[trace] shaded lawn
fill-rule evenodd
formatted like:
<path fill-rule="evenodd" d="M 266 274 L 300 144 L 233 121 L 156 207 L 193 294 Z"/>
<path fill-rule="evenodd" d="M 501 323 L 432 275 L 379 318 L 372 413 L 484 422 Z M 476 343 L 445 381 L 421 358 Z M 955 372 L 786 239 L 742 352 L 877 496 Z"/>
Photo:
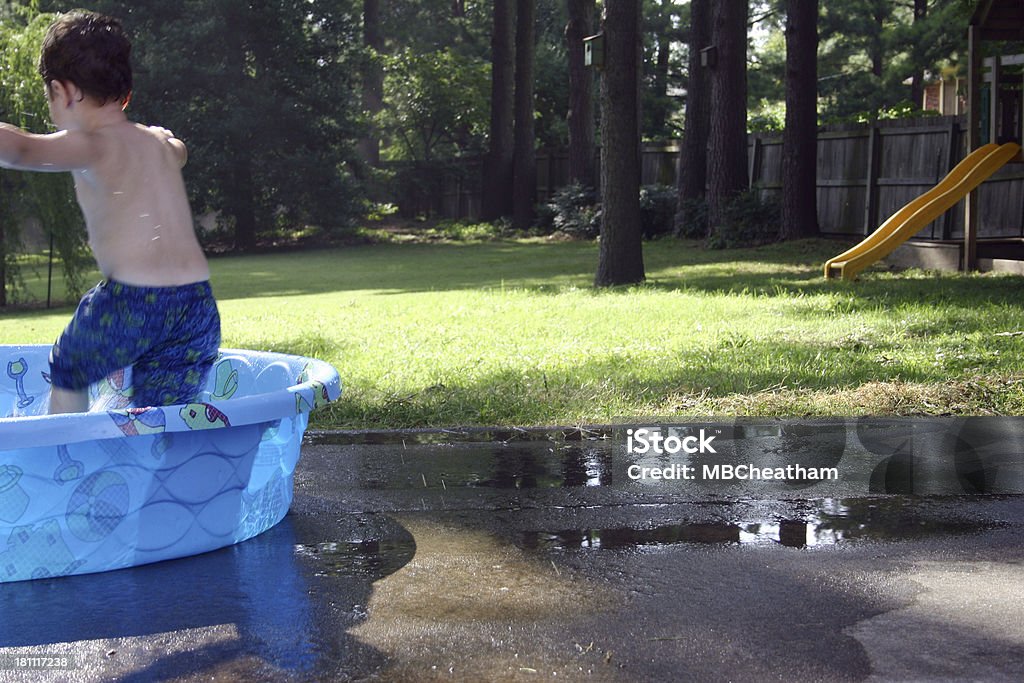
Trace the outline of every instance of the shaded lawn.
<path fill-rule="evenodd" d="M 476 425 L 528 425 L 607 422 L 619 417 L 690 415 L 1016 414 L 1024 412 L 1024 277 L 871 271 L 859 283 L 827 282 L 821 277 L 823 262 L 843 247 L 824 239 L 736 251 L 704 251 L 697 243 L 668 240 L 645 244 L 646 285 L 597 291 L 590 286 L 598 255 L 595 243 L 491 242 L 463 244 L 387 244 L 339 249 L 213 259 L 213 281 L 222 312 L 225 346 L 283 351 L 320 357 L 336 365 L 346 386 L 342 401 L 316 415 L 315 426 L 358 428 Z M 70 309 L 5 313 L 0 321 L 0 342 L 50 343 L 66 322 Z"/>

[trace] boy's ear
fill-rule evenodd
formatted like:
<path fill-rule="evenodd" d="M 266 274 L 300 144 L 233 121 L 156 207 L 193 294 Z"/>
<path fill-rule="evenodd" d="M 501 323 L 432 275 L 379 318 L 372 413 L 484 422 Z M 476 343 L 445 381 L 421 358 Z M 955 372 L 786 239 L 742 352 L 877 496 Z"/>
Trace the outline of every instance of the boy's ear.
<path fill-rule="evenodd" d="M 72 83 L 58 80 L 52 80 L 50 86 L 52 95 L 51 99 L 56 102 L 62 104 L 66 107 L 71 107 L 74 102 L 83 100 L 84 96 L 80 89 Z"/>
<path fill-rule="evenodd" d="M 52 102 L 65 106 L 70 105 L 67 88 L 64 82 L 58 80 L 54 80 L 49 83 L 50 98 Z"/>

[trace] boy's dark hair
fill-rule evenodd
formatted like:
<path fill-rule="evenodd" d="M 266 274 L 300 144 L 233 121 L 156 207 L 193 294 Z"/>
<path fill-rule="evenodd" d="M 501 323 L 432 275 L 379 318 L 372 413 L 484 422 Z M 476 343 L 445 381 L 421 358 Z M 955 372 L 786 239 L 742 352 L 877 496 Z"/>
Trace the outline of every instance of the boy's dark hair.
<path fill-rule="evenodd" d="M 132 89 L 132 74 L 130 62 L 131 43 L 124 33 L 121 22 L 115 18 L 83 10 L 76 10 L 59 16 L 49 27 L 43 41 L 39 64 L 39 71 L 48 88 L 54 80 L 71 82 L 85 94 L 97 100 L 101 105 L 113 100 L 126 104 Z"/>

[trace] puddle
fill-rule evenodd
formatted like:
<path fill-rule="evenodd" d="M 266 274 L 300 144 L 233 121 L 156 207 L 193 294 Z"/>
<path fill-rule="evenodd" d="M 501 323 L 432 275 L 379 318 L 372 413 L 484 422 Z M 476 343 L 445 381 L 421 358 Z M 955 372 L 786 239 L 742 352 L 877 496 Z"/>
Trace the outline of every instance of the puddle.
<path fill-rule="evenodd" d="M 313 575 L 319 577 L 342 577 L 367 576 L 375 578 L 393 573 L 405 565 L 415 553 L 416 546 L 411 536 L 407 539 L 366 540 L 355 542 L 323 542 L 315 544 L 295 544 L 294 551 L 296 556 L 310 560 L 313 564 Z"/>
<path fill-rule="evenodd" d="M 880 493 L 900 495 L 1024 494 L 1024 419 L 893 418 L 802 421 L 728 421 L 632 428 L 612 427 L 513 429 L 406 430 L 395 432 L 322 432 L 310 434 L 308 444 L 333 447 L 358 463 L 352 475 L 363 490 L 450 490 L 454 488 L 509 490 L 599 487 L 693 497 L 707 494 L 769 498 L 812 493 L 839 498 Z"/>
<path fill-rule="evenodd" d="M 365 490 L 448 490 L 456 488 L 478 488 L 502 490 L 548 489 L 607 486 L 612 485 L 612 456 L 609 451 L 591 447 L 542 443 L 515 443 L 507 445 L 483 444 L 459 444 L 440 450 L 436 447 L 422 446 L 411 448 L 400 447 L 362 459 L 358 467 L 360 487 Z"/>
<path fill-rule="evenodd" d="M 75 643 L 75 657 L 112 672 L 95 680 L 190 680 L 221 662 L 259 661 L 275 669 L 274 680 L 338 680 L 338 672 L 372 671 L 384 663 L 380 654 L 348 633 L 368 618 L 366 608 L 375 582 L 397 571 L 414 557 L 416 547 L 411 534 L 402 525 L 385 515 L 350 515 L 290 513 L 275 527 L 243 543 L 200 555 L 111 572 L 5 584 L 0 592 L 0 649 L 20 647 L 43 653 L 60 643 Z M 97 642 L 118 656 L 97 662 L 90 648 Z M 229 680 L 264 680 L 265 676 L 235 674 Z M 120 675 L 118 666 L 136 669 L 136 675 Z"/>
<path fill-rule="evenodd" d="M 678 522 L 639 528 L 627 527 L 587 528 L 552 531 L 530 531 L 522 534 L 518 542 L 526 549 L 557 550 L 629 549 L 642 547 L 687 544 L 740 545 L 780 545 L 799 548 L 863 541 L 885 542 L 904 541 L 929 537 L 970 534 L 1006 526 L 1001 522 L 958 519 L 951 519 L 938 512 L 933 516 L 917 508 L 904 505 L 899 501 L 883 500 L 825 499 L 817 502 L 817 509 L 792 519 L 743 520 L 723 522 L 709 521 Z"/>
<path fill-rule="evenodd" d="M 560 452 L 545 452 L 541 458 L 535 451 L 522 448 L 510 447 L 496 453 L 487 472 L 480 471 L 478 463 L 477 472 L 462 472 L 460 477 L 466 485 L 499 489 L 525 489 L 605 486 L 611 484 L 611 459 L 609 454 L 587 449 L 563 447 Z"/>
<path fill-rule="evenodd" d="M 508 443 L 525 441 L 569 442 L 611 440 L 616 427 L 602 426 L 586 427 L 518 428 L 498 428 L 490 427 L 451 429 L 434 429 L 430 428 L 384 431 L 342 430 L 322 431 L 310 430 L 305 433 L 304 442 L 313 445 L 334 445 L 339 446 L 362 445 L 400 445 L 404 446 L 423 445 L 450 445 L 456 443 Z"/>
<path fill-rule="evenodd" d="M 402 526 L 386 515 L 366 514 L 336 517 L 329 515 L 299 515 L 292 513 L 288 518 L 296 529 L 296 542 L 292 544 L 293 557 L 311 576 L 351 579 L 371 582 L 397 571 L 415 555 L 416 543 L 412 535 Z"/>

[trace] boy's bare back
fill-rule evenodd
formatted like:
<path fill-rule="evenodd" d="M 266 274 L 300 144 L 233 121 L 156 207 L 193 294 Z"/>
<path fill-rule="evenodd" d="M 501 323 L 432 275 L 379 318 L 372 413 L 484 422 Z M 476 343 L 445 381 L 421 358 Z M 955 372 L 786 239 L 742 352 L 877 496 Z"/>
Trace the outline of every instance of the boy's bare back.
<path fill-rule="evenodd" d="M 94 151 L 95 161 L 84 168 L 72 171 L 78 200 L 86 221 L 90 245 L 102 272 L 108 278 L 129 284 L 143 286 L 174 286 L 207 280 L 209 276 L 207 262 L 196 237 L 181 171 L 187 155 L 183 144 L 164 129 L 144 126 L 125 120 L 104 126 L 85 134 L 93 138 L 89 147 Z"/>

